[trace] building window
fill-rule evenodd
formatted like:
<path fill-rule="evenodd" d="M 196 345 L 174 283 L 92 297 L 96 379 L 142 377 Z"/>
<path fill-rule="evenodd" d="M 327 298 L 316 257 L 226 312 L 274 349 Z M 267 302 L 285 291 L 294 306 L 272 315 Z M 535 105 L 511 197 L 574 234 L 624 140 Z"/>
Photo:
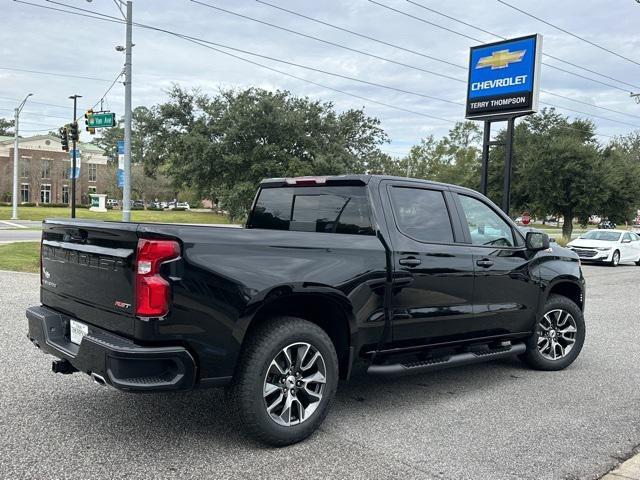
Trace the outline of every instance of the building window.
<path fill-rule="evenodd" d="M 69 202 L 69 186 L 67 185 L 63 185 L 62 188 L 62 203 L 68 204 Z"/>
<path fill-rule="evenodd" d="M 88 180 L 94 182 L 97 180 L 97 164 L 88 164 Z"/>
<path fill-rule="evenodd" d="M 97 187 L 95 186 L 88 186 L 88 194 L 96 194 L 97 192 Z"/>
<path fill-rule="evenodd" d="M 52 203 L 51 202 L 51 184 L 45 184 L 41 185 L 41 192 L 40 202 L 44 204 Z"/>
<path fill-rule="evenodd" d="M 20 194 L 21 202 L 24 203 L 28 203 L 30 200 L 30 187 L 28 183 L 22 183 L 21 186 Z"/>
<path fill-rule="evenodd" d="M 30 160 L 27 158 L 22 158 L 21 163 L 21 177 L 26 178 L 30 177 L 29 176 L 30 166 Z"/>
<path fill-rule="evenodd" d="M 43 179 L 47 179 L 51 178 L 51 161 L 49 160 L 43 160 L 42 163 L 41 178 Z"/>

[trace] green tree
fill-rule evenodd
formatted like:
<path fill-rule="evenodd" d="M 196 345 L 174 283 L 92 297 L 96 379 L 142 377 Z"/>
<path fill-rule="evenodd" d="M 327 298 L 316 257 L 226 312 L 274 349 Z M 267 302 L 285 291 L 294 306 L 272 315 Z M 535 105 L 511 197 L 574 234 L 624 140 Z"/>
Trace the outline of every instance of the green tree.
<path fill-rule="evenodd" d="M 285 91 L 272 92 L 255 88 L 242 91 L 226 90 L 213 97 L 174 86 L 169 92 L 169 101 L 151 108 L 150 123 L 153 127 L 146 138 L 149 147 L 142 160 L 149 171 L 164 171 L 179 184 L 197 189 L 204 196 L 219 199 L 222 206 L 235 219 L 246 214 L 254 196 L 257 185 L 262 178 L 308 175 L 324 175 L 367 172 L 370 165 L 376 167 L 391 163 L 379 150 L 380 145 L 388 140 L 377 119 L 366 116 L 361 109 L 337 113 L 331 104 L 294 96 Z"/>
<path fill-rule="evenodd" d="M 597 213 L 617 223 L 631 222 L 635 217 L 637 209 L 640 205 L 640 132 L 634 132 L 628 135 L 616 138 L 603 150 L 600 168 L 601 176 L 607 195 Z"/>
<path fill-rule="evenodd" d="M 155 122 L 156 119 L 149 108 L 143 106 L 139 106 L 134 109 L 132 113 L 132 162 L 135 164 L 143 164 L 150 163 L 144 161 L 146 155 L 154 139 L 154 135 L 158 126 Z M 116 126 L 109 128 L 98 129 L 99 135 L 91 140 L 104 151 L 106 156 L 113 162 L 117 161 L 118 156 L 117 151 L 117 142 L 124 139 L 124 119 L 122 116 L 117 122 Z"/>
<path fill-rule="evenodd" d="M 569 239 L 573 230 L 573 218 L 586 219 L 603 205 L 608 195 L 606 186 L 602 180 L 602 167 L 601 154 L 594 135 L 595 127 L 590 121 L 580 120 L 569 121 L 567 117 L 560 115 L 553 109 L 544 109 L 538 114 L 529 116 L 516 126 L 514 140 L 512 191 L 512 202 L 515 209 L 527 209 L 537 215 L 558 214 L 564 216 L 563 235 Z M 504 157 L 504 146 L 492 150 L 490 176 L 490 196 L 495 200 L 501 197 Z M 505 131 L 498 133 L 498 140 L 505 140 Z"/>
<path fill-rule="evenodd" d="M 13 130 L 15 124 L 14 120 L 8 120 L 4 118 L 0 118 L 0 136 L 10 136 L 15 134 Z"/>
<path fill-rule="evenodd" d="M 437 140 L 431 135 L 421 140 L 419 144 L 412 147 L 409 153 L 401 163 L 406 169 L 408 164 L 409 177 L 421 178 L 464 186 L 475 189 L 479 189 L 480 148 L 481 132 L 476 123 L 468 121 L 466 122 L 458 122 L 442 140 Z"/>

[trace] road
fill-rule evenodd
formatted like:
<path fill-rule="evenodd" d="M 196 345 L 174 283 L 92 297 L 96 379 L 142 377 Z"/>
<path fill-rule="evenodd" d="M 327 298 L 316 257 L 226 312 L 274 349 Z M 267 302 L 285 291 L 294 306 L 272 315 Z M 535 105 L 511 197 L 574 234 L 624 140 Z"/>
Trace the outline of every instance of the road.
<path fill-rule="evenodd" d="M 26 339 L 24 308 L 38 302 L 38 275 L 0 272 L 0 331 L 0 477 L 9 479 L 188 478 L 253 479 L 271 478 L 366 479 L 593 479 L 606 472 L 640 444 L 640 330 L 638 326 L 639 268 L 635 266 L 587 266 L 587 339 L 582 354 L 573 366 L 563 372 L 540 372 L 528 370 L 515 359 L 387 381 L 374 380 L 359 372 L 349 384 L 341 384 L 333 408 L 319 432 L 305 442 L 285 449 L 264 448 L 243 437 L 229 421 L 220 390 L 172 394 L 128 394 L 95 385 L 86 375 L 57 376 L 50 371 L 51 358 L 36 350 Z"/>
<path fill-rule="evenodd" d="M 30 241 L 39 241 L 41 234 L 40 228 L 42 223 L 33 221 L 26 221 L 20 220 L 16 221 L 8 220 L 0 220 L 0 244 L 15 242 Z"/>

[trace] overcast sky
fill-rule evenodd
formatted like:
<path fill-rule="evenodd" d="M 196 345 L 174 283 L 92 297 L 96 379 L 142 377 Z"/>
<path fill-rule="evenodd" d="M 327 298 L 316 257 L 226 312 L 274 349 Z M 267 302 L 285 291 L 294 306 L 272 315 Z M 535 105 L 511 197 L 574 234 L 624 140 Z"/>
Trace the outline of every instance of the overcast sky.
<path fill-rule="evenodd" d="M 411 53 L 326 26 L 251 0 L 203 2 L 371 54 L 415 67 L 411 68 L 350 51 L 200 5 L 188 0 L 133 0 L 134 21 L 283 60 L 419 94 L 399 92 L 236 52 L 240 56 L 317 83 L 311 84 L 242 61 L 163 33 L 134 28 L 133 105 L 149 105 L 166 100 L 166 90 L 174 82 L 213 94 L 221 87 L 287 89 L 297 95 L 333 102 L 337 110 L 364 107 L 368 114 L 379 118 L 393 141 L 383 149 L 394 155 L 404 155 L 412 145 L 428 134 L 444 135 L 454 122 L 464 118 L 464 106 L 449 102 L 464 102 L 466 84 L 422 71 L 426 70 L 466 81 L 466 70 L 424 57 L 428 55 L 463 67 L 468 62 L 469 46 L 497 40 L 495 36 L 464 25 L 403 0 L 351 0 L 347 1 L 265 0 L 272 4 L 419 53 Z M 590 104 L 584 105 L 543 93 L 540 101 L 605 117 L 593 119 L 604 143 L 610 139 L 605 135 L 616 135 L 640 128 L 640 106 L 629 97 L 630 85 L 640 85 L 640 5 L 633 0 L 604 1 L 600 0 L 505 0 L 513 5 L 609 49 L 628 60 L 594 47 L 514 10 L 494 0 L 460 1 L 414 0 L 420 4 L 504 37 L 515 37 L 533 33 L 543 33 L 545 53 L 604 74 L 612 80 L 545 57 L 542 62 L 612 85 L 608 87 L 543 65 L 541 80 L 542 89 Z M 124 25 L 56 12 L 6 0 L 0 0 L 1 23 L 0 34 L 0 116 L 13 117 L 13 108 L 28 92 L 34 92 L 21 117 L 21 126 L 25 135 L 57 128 L 71 118 L 69 94 L 81 94 L 80 111 L 94 104 L 121 70 L 125 57 L 113 48 L 124 43 Z M 59 0 L 70 5 L 110 15 L 120 15 L 113 0 Z M 122 115 L 124 90 L 119 82 L 106 97 L 105 107 Z M 13 71 L 6 68 L 69 74 L 103 79 L 91 80 Z M 382 4 L 476 39 L 471 39 L 384 8 Z M 366 101 L 348 94 L 437 117 L 431 118 Z M 65 8 L 45 0 L 27 0 L 40 5 Z M 561 109 L 571 116 L 586 116 Z M 616 112 L 596 109 L 594 104 Z M 438 97 L 446 101 L 427 98 L 419 95 Z"/>

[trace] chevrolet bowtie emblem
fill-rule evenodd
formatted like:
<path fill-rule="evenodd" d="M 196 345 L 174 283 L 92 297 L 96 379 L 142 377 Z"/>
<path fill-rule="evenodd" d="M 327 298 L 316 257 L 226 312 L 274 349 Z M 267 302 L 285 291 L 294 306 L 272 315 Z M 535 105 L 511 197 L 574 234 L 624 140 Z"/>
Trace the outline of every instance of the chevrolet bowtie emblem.
<path fill-rule="evenodd" d="M 475 69 L 490 67 L 492 70 L 499 69 L 508 67 L 510 63 L 520 62 L 527 50 L 522 50 L 511 52 L 508 50 L 501 50 L 499 51 L 495 51 L 489 56 L 483 57 L 479 59 Z"/>

